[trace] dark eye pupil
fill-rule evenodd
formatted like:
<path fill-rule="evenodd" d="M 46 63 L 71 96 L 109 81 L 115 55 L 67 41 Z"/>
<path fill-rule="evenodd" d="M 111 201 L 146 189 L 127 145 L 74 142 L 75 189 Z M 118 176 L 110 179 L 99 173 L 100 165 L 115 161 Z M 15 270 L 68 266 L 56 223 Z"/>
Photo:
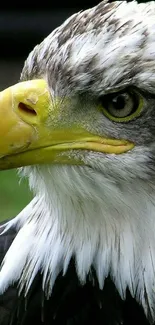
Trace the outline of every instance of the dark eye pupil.
<path fill-rule="evenodd" d="M 120 110 L 124 108 L 126 103 L 126 99 L 124 95 L 123 97 L 122 93 L 121 95 L 114 97 L 112 100 L 113 107 L 117 110 Z"/>
<path fill-rule="evenodd" d="M 121 92 L 110 93 L 104 96 L 100 97 L 100 104 L 102 105 L 105 115 L 110 119 L 114 118 L 119 119 L 126 118 L 124 117 L 129 117 L 136 111 L 139 106 L 139 97 L 136 92 L 135 92 L 128 89 Z"/>

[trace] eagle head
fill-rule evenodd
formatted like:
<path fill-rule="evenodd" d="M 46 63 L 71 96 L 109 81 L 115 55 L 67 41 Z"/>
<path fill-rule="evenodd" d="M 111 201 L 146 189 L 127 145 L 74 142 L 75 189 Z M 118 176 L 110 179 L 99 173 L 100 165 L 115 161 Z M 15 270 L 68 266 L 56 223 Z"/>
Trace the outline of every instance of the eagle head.
<path fill-rule="evenodd" d="M 93 266 L 101 288 L 103 288 L 105 278 L 110 274 L 122 298 L 125 299 L 127 287 L 147 313 L 149 309 L 154 317 L 155 292 L 154 288 L 155 244 L 155 76 L 155 3 L 139 4 L 135 2 L 118 1 L 110 3 L 103 1 L 94 8 L 74 14 L 39 44 L 29 55 L 22 70 L 20 82 L 0 93 L 0 169 L 17 168 L 22 176 L 28 177 L 30 185 L 34 192 L 34 199 L 18 216 L 3 226 L 5 233 L 12 227 L 18 228 L 18 233 L 5 257 L 0 274 L 0 291 L 2 292 L 12 283 L 19 280 L 21 290 L 28 292 L 38 271 L 43 274 L 43 289 L 49 296 L 56 278 L 61 271 L 65 274 L 71 260 L 74 256 L 77 273 L 82 284 Z M 16 252 L 16 264 L 13 257 Z"/>

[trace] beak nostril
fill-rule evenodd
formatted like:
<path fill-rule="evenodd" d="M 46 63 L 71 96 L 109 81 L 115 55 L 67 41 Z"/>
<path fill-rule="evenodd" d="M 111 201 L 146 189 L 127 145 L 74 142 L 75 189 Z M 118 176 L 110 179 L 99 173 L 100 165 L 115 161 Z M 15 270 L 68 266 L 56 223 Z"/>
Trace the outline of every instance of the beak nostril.
<path fill-rule="evenodd" d="M 21 102 L 20 102 L 18 106 L 18 109 L 23 112 L 29 114 L 33 115 L 37 115 L 36 111 L 30 106 L 25 104 Z"/>

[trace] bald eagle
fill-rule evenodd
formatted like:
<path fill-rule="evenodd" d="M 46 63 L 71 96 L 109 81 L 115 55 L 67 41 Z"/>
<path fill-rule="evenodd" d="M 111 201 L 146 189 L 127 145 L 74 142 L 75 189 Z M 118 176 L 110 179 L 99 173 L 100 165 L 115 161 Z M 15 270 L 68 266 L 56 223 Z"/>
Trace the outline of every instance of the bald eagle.
<path fill-rule="evenodd" d="M 121 325 L 146 325 L 155 323 L 155 1 L 140 5 L 135 1 L 130 2 L 120 1 L 110 3 L 103 1 L 94 8 L 74 14 L 55 30 L 29 54 L 21 74 L 20 82 L 0 93 L 0 170 L 18 168 L 20 175 L 29 179 L 29 184 L 34 193 L 34 199 L 16 217 L 0 226 L 0 325 Z"/>

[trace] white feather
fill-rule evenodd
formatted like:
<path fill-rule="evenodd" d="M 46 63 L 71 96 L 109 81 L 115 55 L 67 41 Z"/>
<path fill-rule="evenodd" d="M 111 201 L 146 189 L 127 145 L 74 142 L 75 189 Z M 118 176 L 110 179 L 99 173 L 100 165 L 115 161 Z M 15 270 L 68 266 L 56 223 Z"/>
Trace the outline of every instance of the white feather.
<path fill-rule="evenodd" d="M 105 278 L 110 274 L 122 298 L 125 299 L 127 286 L 131 293 L 143 306 L 146 313 L 151 309 L 152 315 L 154 315 L 153 305 L 155 301 L 154 288 L 155 266 L 155 207 L 154 203 L 155 189 L 144 181 L 139 179 L 135 182 L 119 180 L 115 182 L 103 173 L 95 172 L 91 168 L 85 167 L 57 166 L 44 166 L 40 167 L 26 168 L 22 171 L 29 176 L 31 187 L 37 189 L 37 194 L 34 200 L 14 219 L 6 224 L 6 231 L 13 226 L 18 227 L 19 231 L 4 259 L 0 275 L 0 293 L 4 292 L 8 286 L 19 279 L 21 291 L 24 287 L 26 295 L 39 269 L 43 276 L 43 289 L 49 297 L 51 293 L 53 285 L 57 276 L 61 270 L 65 274 L 72 256 L 75 256 L 77 272 L 80 281 L 84 283 L 91 266 L 95 268 L 100 287 L 103 288 Z M 149 306 L 145 300 L 146 292 Z"/>

